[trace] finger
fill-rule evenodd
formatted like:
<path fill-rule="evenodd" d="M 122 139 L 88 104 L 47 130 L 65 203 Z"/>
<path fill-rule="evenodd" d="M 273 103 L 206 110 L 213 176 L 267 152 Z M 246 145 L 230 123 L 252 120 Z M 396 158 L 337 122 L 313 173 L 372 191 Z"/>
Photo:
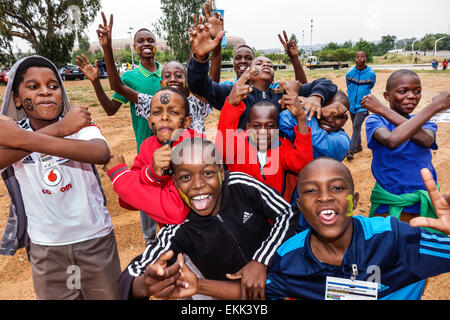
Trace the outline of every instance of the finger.
<path fill-rule="evenodd" d="M 285 47 L 286 49 L 286 44 L 284 40 L 283 39 L 279 33 L 278 36 L 278 37 L 284 48 Z"/>
<path fill-rule="evenodd" d="M 251 77 L 251 75 L 254 69 L 252 69 L 249 67 L 247 67 L 247 68 L 238 80 L 238 81 L 240 85 L 244 85 Z"/>
<path fill-rule="evenodd" d="M 103 11 L 102 10 L 101 14 L 103 22 L 103 26 L 106 27 L 108 24 L 106 18 L 106 17 Z"/>
<path fill-rule="evenodd" d="M 211 17 L 210 16 L 207 6 L 207 4 L 205 3 L 202 4 L 203 12 L 204 16 L 207 18 Z"/>
<path fill-rule="evenodd" d="M 283 30 L 283 33 L 286 43 L 290 40 L 289 39 L 285 30 Z"/>
<path fill-rule="evenodd" d="M 427 190 L 429 194 L 431 200 L 433 204 L 436 208 L 436 204 L 437 204 L 442 201 L 446 203 L 445 199 L 443 197 L 438 190 L 435 182 L 431 173 L 428 169 L 425 168 L 421 170 L 421 172 L 422 178 L 425 184 Z"/>
<path fill-rule="evenodd" d="M 438 230 L 442 230 L 444 226 L 441 220 L 432 218 L 421 217 L 417 217 L 410 220 L 409 224 L 413 227 L 430 228 Z"/>
<path fill-rule="evenodd" d="M 241 299 L 244 300 L 248 300 L 247 290 L 243 285 L 241 281 Z"/>
<path fill-rule="evenodd" d="M 170 251 L 167 251 L 160 256 L 155 263 L 156 264 L 163 265 L 161 266 L 166 266 L 167 262 L 173 257 L 174 253 L 172 250 L 168 250 Z"/>
<path fill-rule="evenodd" d="M 193 15 L 194 25 L 196 28 L 198 25 L 198 23 L 195 12 Z"/>
<path fill-rule="evenodd" d="M 98 60 L 95 60 L 95 66 L 98 70 L 99 69 L 98 64 Z"/>
<path fill-rule="evenodd" d="M 111 14 L 110 16 L 110 20 L 109 27 L 111 31 L 113 24 L 113 14 Z"/>
<path fill-rule="evenodd" d="M 210 0 L 208 1 L 209 9 L 209 13 L 211 17 L 213 14 L 213 9 L 212 0 Z"/>
<path fill-rule="evenodd" d="M 237 280 L 242 279 L 242 275 L 240 274 L 234 273 L 236 274 L 226 274 L 226 277 L 231 280 Z"/>

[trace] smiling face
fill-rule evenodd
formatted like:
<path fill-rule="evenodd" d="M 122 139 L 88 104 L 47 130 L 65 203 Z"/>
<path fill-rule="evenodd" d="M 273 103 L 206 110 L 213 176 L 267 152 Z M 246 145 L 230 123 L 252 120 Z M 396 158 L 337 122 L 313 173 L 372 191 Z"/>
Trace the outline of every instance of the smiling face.
<path fill-rule="evenodd" d="M 191 123 L 191 117 L 186 115 L 185 100 L 180 94 L 167 90 L 161 90 L 153 96 L 150 109 L 150 116 L 148 120 L 149 126 L 155 133 L 159 141 L 162 143 L 167 140 L 172 140 L 172 134 L 178 129 L 188 129 Z"/>
<path fill-rule="evenodd" d="M 358 200 L 358 194 L 353 192 L 353 184 L 351 176 L 348 170 L 340 163 L 334 160 L 322 158 L 312 162 L 300 172 L 298 183 L 298 195 L 297 204 L 300 210 L 314 231 L 321 237 L 328 240 L 334 240 L 342 237 L 345 232 L 348 231 L 351 224 L 351 217 L 347 216 L 348 206 L 348 196 L 351 195 L 353 208 L 355 208 Z"/>
<path fill-rule="evenodd" d="M 165 65 L 162 71 L 161 87 L 174 87 L 185 93 L 187 97 L 189 94 L 189 89 L 187 88 L 186 75 L 186 70 L 182 64 L 176 61 L 172 61 Z"/>
<path fill-rule="evenodd" d="M 255 72 L 252 74 L 251 81 L 255 81 L 262 80 L 268 83 L 272 83 L 274 79 L 274 70 L 272 61 L 270 59 L 261 56 L 254 59 L 253 63 L 252 63 L 251 67 L 255 69 Z"/>
<path fill-rule="evenodd" d="M 220 209 L 221 192 L 224 179 L 224 174 L 223 167 L 215 161 L 211 161 L 212 158 L 207 156 L 207 150 L 201 142 L 195 145 L 184 145 L 178 156 L 180 161 L 173 161 L 174 175 L 174 181 L 184 202 L 197 214 L 201 216 L 215 216 Z"/>
<path fill-rule="evenodd" d="M 242 47 L 237 49 L 234 55 L 233 62 L 234 70 L 238 79 L 240 78 L 240 77 L 245 71 L 248 67 L 250 67 L 254 59 L 254 55 L 253 51 L 249 48 L 245 47 Z"/>
<path fill-rule="evenodd" d="M 246 125 L 249 134 L 255 142 L 257 146 L 258 151 L 265 152 L 271 146 L 272 136 L 275 138 L 277 134 L 275 132 L 278 127 L 278 112 L 277 108 L 273 105 L 264 105 L 258 106 L 256 105 L 251 108 L 249 116 L 249 121 Z"/>
<path fill-rule="evenodd" d="M 400 74 L 390 81 L 389 85 L 386 92 L 384 94 L 385 99 L 390 103 L 390 107 L 395 111 L 405 117 L 412 113 L 419 103 L 421 99 L 421 90 L 422 92 L 421 81 L 417 75 L 408 73 L 403 73 L 405 74 Z"/>
<path fill-rule="evenodd" d="M 136 51 L 136 52 L 140 57 L 142 59 L 150 59 L 155 57 L 156 53 L 156 39 L 155 37 L 150 31 L 146 30 L 141 30 L 136 33 L 134 40 L 134 47 Z"/>
<path fill-rule="evenodd" d="M 19 85 L 17 93 L 14 96 L 14 101 L 17 108 L 21 108 L 23 107 L 33 127 L 37 129 L 54 122 L 57 121 L 63 109 L 62 89 L 60 85 L 57 77 L 54 71 L 45 67 L 30 67 L 23 75 L 23 80 Z"/>

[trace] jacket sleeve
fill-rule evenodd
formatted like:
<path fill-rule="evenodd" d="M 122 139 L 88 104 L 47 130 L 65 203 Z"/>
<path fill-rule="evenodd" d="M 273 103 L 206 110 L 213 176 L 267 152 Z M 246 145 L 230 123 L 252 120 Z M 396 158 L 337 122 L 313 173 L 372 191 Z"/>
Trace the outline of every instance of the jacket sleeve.
<path fill-rule="evenodd" d="M 444 273 L 450 272 L 450 237 L 443 235 L 430 233 L 426 230 L 419 228 L 414 228 L 406 223 L 397 221 L 395 218 L 391 218 L 391 222 L 392 228 L 397 235 L 397 245 L 400 261 L 405 268 L 420 278 L 424 279 Z"/>
<path fill-rule="evenodd" d="M 285 137 L 289 139 L 293 144 L 295 140 L 295 133 L 294 128 L 297 124 L 297 120 L 289 110 L 285 110 L 280 113 L 279 125 L 280 131 L 282 131 Z"/>
<path fill-rule="evenodd" d="M 176 261 L 177 254 L 183 251 L 176 243 L 182 243 L 182 241 L 176 241 L 180 236 L 180 229 L 181 225 L 168 225 L 161 229 L 155 242 L 147 246 L 144 252 L 140 255 L 134 258 L 120 276 L 118 285 L 120 298 L 123 300 L 127 300 L 132 298 L 131 293 L 134 279 L 144 274 L 146 267 L 156 261 L 160 255 L 167 251 L 172 250 L 174 251 L 174 257 L 167 263 L 170 265 Z"/>
<path fill-rule="evenodd" d="M 227 98 L 220 113 L 215 143 L 218 148 L 223 160 L 225 164 L 233 164 L 237 154 L 237 131 L 239 120 L 241 116 L 245 110 L 246 107 L 242 100 L 238 107 L 230 104 Z"/>
<path fill-rule="evenodd" d="M 295 230 L 298 223 L 298 214 L 296 214 L 289 203 L 285 201 L 279 193 L 274 189 L 255 179 L 248 176 L 258 188 L 255 187 L 255 203 L 261 203 L 261 214 L 270 219 L 275 220 L 270 233 L 266 240 L 264 240 L 260 247 L 254 254 L 253 259 L 270 267 L 270 265 L 278 247 L 295 233 Z"/>
<path fill-rule="evenodd" d="M 209 77 L 209 62 L 202 63 L 198 62 L 191 58 L 188 65 L 188 82 L 189 88 L 191 92 L 197 95 L 206 99 L 212 107 L 218 110 L 221 110 L 224 104 L 227 97 L 231 91 L 233 85 L 226 84 L 213 82 Z"/>
<path fill-rule="evenodd" d="M 140 178 L 141 172 L 130 170 L 124 163 L 110 170 L 108 173 L 113 185 L 113 189 L 117 194 L 121 201 L 121 205 L 127 209 L 133 209 L 143 211 L 158 223 L 167 224 L 179 224 L 183 222 L 188 214 L 189 210 L 180 197 L 177 189 L 172 181 L 163 186 L 145 183 Z"/>
<path fill-rule="evenodd" d="M 316 118 L 313 118 L 308 124 L 310 127 L 312 132 L 313 150 L 315 158 L 322 157 L 329 157 L 341 161 L 344 159 L 350 147 L 350 139 L 347 134 L 343 131 L 328 133 L 319 126 Z"/>
<path fill-rule="evenodd" d="M 313 160 L 313 150 L 312 143 L 311 128 L 308 127 L 308 134 L 302 134 L 297 131 L 297 126 L 295 126 L 294 130 L 296 137 L 293 146 L 290 141 L 286 140 L 284 141 L 285 146 L 281 149 L 283 154 L 279 154 L 283 168 L 297 174 L 310 162 Z"/>
<path fill-rule="evenodd" d="M 322 78 L 315 80 L 311 83 L 303 84 L 300 92 L 300 96 L 307 97 L 311 95 L 317 95 L 322 97 L 322 105 L 326 103 L 336 94 L 337 90 L 337 86 L 329 80 L 325 78 Z"/>

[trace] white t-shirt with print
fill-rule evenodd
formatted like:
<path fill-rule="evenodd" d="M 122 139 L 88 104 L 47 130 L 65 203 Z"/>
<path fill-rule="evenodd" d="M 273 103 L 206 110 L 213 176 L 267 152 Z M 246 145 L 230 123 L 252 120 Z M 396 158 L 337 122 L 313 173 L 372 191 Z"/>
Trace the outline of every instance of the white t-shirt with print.
<path fill-rule="evenodd" d="M 21 190 L 23 200 L 28 222 L 27 231 L 32 242 L 40 245 L 55 246 L 71 244 L 106 236 L 114 229 L 108 211 L 105 206 L 103 193 L 94 172 L 91 164 L 74 161 L 34 152 L 25 158 L 12 165 Z M 81 140 L 101 139 L 106 141 L 98 127 L 93 125 L 82 129 L 78 132 L 65 138 Z M 25 130 L 33 131 L 27 118 L 17 123 Z"/>

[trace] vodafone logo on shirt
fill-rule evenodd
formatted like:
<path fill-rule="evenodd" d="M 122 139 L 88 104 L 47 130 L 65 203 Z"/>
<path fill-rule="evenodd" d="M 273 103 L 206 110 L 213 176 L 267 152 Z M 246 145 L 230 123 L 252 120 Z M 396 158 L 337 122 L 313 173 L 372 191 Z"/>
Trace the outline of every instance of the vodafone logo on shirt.
<path fill-rule="evenodd" d="M 61 181 L 62 176 L 60 171 L 58 169 L 54 168 L 47 170 L 44 175 L 44 180 L 45 184 L 51 187 L 57 186 Z"/>

